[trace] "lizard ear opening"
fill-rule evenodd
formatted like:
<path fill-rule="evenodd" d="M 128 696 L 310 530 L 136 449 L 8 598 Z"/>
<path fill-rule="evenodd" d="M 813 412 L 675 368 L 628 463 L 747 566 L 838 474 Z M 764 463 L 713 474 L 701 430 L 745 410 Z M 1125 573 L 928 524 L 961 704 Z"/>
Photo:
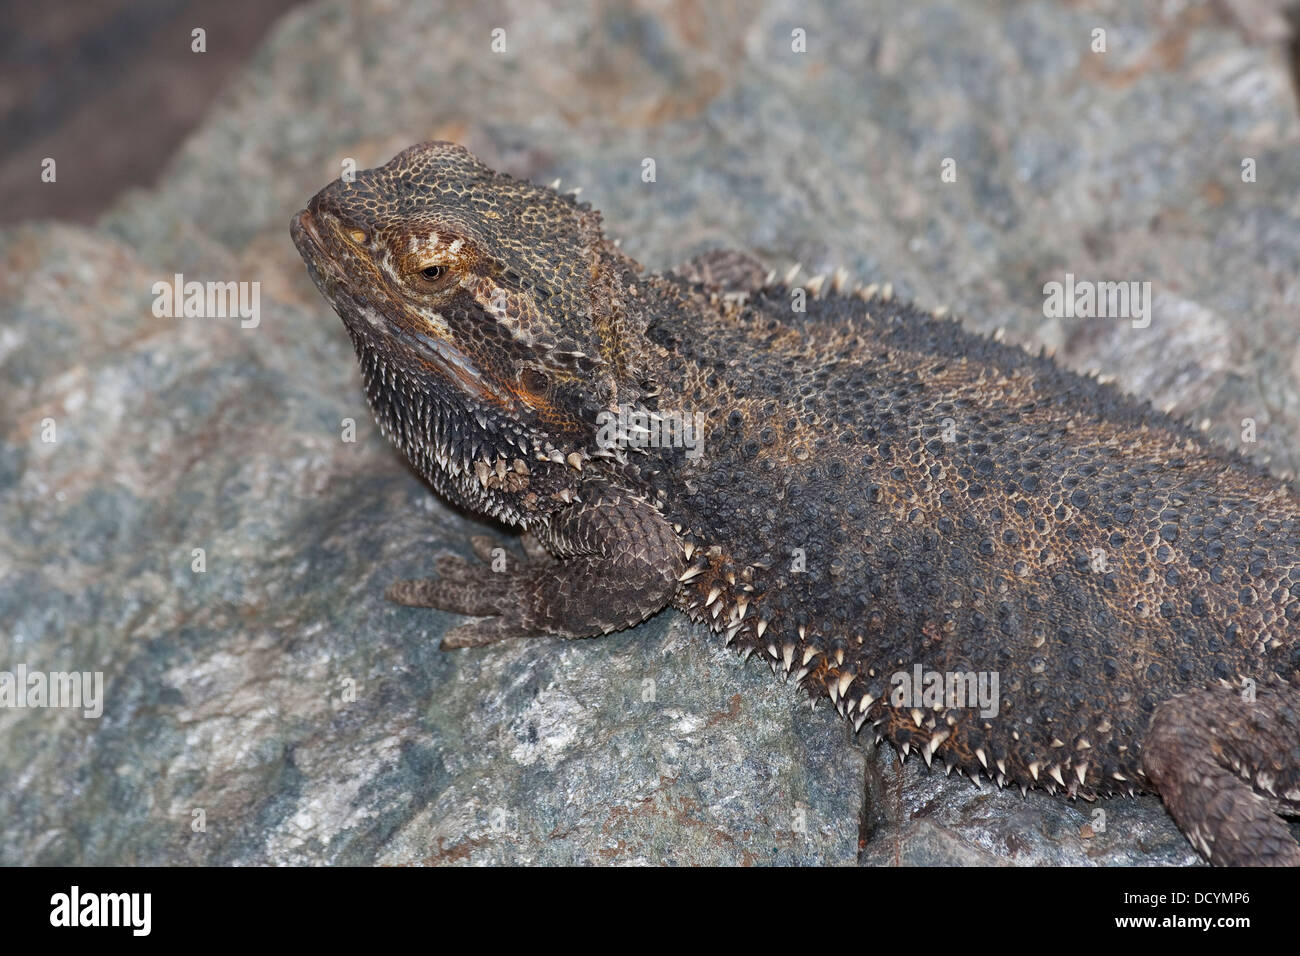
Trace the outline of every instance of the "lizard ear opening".
<path fill-rule="evenodd" d="M 544 395 L 550 384 L 548 376 L 541 371 L 531 366 L 524 366 L 519 370 L 518 379 L 521 386 L 528 392 L 535 395 Z"/>

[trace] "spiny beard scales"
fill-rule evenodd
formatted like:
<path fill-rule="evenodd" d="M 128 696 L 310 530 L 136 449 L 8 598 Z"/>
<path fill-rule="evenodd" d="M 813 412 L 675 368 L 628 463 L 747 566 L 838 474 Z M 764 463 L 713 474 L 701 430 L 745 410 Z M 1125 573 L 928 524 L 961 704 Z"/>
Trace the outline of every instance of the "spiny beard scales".
<path fill-rule="evenodd" d="M 398 448 L 437 493 L 464 507 L 515 525 L 523 524 L 523 516 L 497 496 L 488 494 L 474 476 L 474 461 L 532 457 L 531 442 L 507 422 L 504 428 L 494 428 L 498 419 L 481 410 L 469 411 L 468 404 L 451 401 L 434 391 L 415 383 L 385 358 L 381 351 L 368 343 L 354 338 L 364 387 L 371 413 L 384 437 Z"/>

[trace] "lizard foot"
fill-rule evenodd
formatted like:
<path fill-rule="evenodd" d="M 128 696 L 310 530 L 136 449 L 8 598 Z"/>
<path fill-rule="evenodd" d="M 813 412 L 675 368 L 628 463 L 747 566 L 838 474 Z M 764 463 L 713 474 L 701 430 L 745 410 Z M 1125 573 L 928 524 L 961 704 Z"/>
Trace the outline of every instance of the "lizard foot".
<path fill-rule="evenodd" d="M 675 594 L 683 558 L 674 530 L 648 501 L 623 495 L 594 494 L 586 501 L 553 517 L 548 533 L 563 557 L 555 557 L 533 537 L 522 540 L 524 555 L 497 546 L 487 537 L 472 539 L 477 561 L 444 554 L 436 563 L 437 578 L 399 581 L 386 590 L 386 598 L 399 604 L 436 608 L 479 618 L 450 630 L 442 642 L 443 649 L 480 646 L 516 637 L 547 635 L 568 638 L 594 637 L 634 625 L 665 606 Z"/>
<path fill-rule="evenodd" d="M 499 540 L 486 535 L 474 535 L 469 539 L 477 561 L 454 555 L 441 555 L 435 563 L 436 578 L 402 580 L 391 585 L 385 592 L 386 599 L 406 606 L 429 607 L 474 616 L 496 615 L 518 598 L 512 579 L 531 576 L 529 572 L 554 563 L 554 559 L 531 536 L 525 535 L 522 543 L 525 554 L 522 559 L 513 551 L 501 546 Z"/>
<path fill-rule="evenodd" d="M 386 599 L 402 605 L 435 608 L 478 618 L 447 631 L 441 645 L 444 649 L 480 646 L 511 638 L 537 633 L 519 613 L 524 604 L 527 571 L 493 573 L 482 564 L 445 555 L 436 564 L 437 578 L 405 580 L 394 583 L 385 592 Z"/>

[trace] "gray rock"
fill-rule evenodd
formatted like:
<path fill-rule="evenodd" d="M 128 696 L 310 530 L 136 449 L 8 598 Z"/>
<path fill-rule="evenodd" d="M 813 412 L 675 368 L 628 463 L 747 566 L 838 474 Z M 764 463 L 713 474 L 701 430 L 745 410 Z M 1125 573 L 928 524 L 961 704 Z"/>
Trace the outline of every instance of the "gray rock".
<path fill-rule="evenodd" d="M 290 216 L 350 158 L 367 167 L 419 138 L 454 138 L 514 174 L 581 185 L 629 252 L 658 269 L 715 246 L 747 247 L 774 266 L 843 267 L 1034 348 L 1046 343 L 1076 369 L 1095 368 L 1237 443 L 1249 418 L 1259 440 L 1245 450 L 1294 470 L 1300 445 L 1300 172 L 1295 104 L 1277 31 L 1219 18 L 1266 4 L 1180 5 L 1161 15 L 1130 4 L 882 3 L 869 10 L 777 2 L 750 9 L 533 6 L 509 20 L 492 6 L 446 8 L 436 17 L 384 3 L 329 0 L 290 13 L 154 189 L 125 196 L 94 230 L 43 224 L 0 231 L 0 669 L 103 671 L 106 702 L 98 720 L 60 709 L 0 710 L 0 863 L 357 863 L 1191 863 L 1197 859 L 1154 798 L 1086 804 L 977 787 L 855 740 L 839 720 L 670 612 L 618 636 L 583 642 L 528 641 L 444 655 L 436 644 L 453 616 L 386 605 L 380 594 L 391 579 L 426 572 L 440 549 L 460 550 L 481 526 L 434 500 L 370 425 L 346 335 L 305 277 L 285 230 Z M 1043 318 L 1043 284 L 1065 276 L 1153 282 L 1152 324 Z M 151 286 L 177 272 L 190 279 L 261 281 L 261 321 L 154 318 Z M 1095 27 L 1107 29 L 1107 54 L 1089 50 Z M 506 29 L 506 53 L 489 51 L 495 27 Z M 1242 159 L 1255 159 L 1257 182 L 1242 182 Z M 807 53 L 791 51 L 793 30 L 806 30 Z M 643 159 L 655 160 L 656 182 L 641 181 Z M 940 181 L 941 162 L 951 157 L 957 181 Z"/>

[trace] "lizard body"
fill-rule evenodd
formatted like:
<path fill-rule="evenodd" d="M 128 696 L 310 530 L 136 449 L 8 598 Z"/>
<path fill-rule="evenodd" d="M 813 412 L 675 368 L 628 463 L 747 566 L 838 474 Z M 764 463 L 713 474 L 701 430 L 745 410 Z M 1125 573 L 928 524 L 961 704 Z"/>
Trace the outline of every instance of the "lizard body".
<path fill-rule="evenodd" d="M 833 703 L 856 728 L 969 775 L 1086 798 L 1157 791 L 1195 847 L 1213 863 L 1300 863 L 1300 850 L 1277 815 L 1300 812 L 1300 501 L 1280 480 L 1177 420 L 1104 384 L 895 300 L 887 289 L 849 290 L 842 280 L 780 281 L 742 254 L 711 253 L 670 274 L 648 274 L 602 234 L 599 215 L 573 198 L 490 171 L 460 146 L 433 143 L 411 147 L 386 165 L 324 188 L 293 222 L 293 237 L 316 283 L 351 333 L 375 420 L 440 495 L 525 532 L 525 557 L 499 574 L 465 558 L 441 557 L 435 578 L 394 584 L 390 599 L 474 615 L 447 634 L 444 647 L 476 646 L 524 636 L 592 637 L 630 626 L 671 604 Z M 961 690 L 966 678 L 997 677 L 995 708 L 943 693 L 907 697 L 901 677 L 920 669 Z"/>

